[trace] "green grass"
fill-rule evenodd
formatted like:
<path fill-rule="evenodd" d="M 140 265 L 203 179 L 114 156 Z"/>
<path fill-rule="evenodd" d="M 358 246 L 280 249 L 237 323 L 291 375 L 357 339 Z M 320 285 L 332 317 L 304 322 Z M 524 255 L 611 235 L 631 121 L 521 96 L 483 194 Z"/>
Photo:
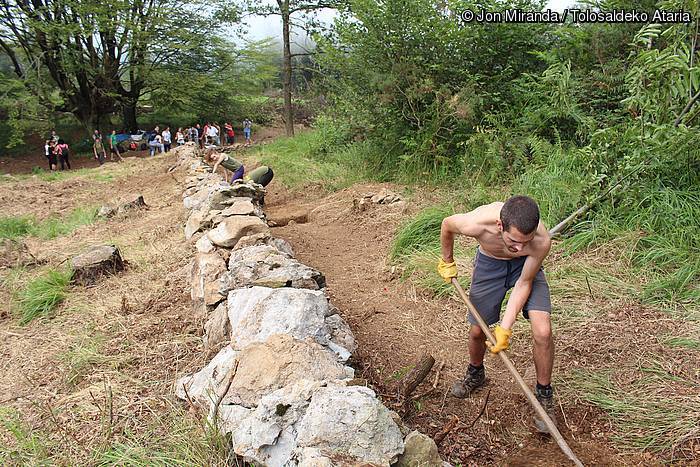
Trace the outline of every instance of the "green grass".
<path fill-rule="evenodd" d="M 19 413 L 11 408 L 0 406 L 0 429 L 5 432 L 7 436 L 0 436 L 0 464 L 5 465 L 52 465 L 46 438 L 40 434 L 34 432 L 23 422 Z M 6 444 L 2 439 L 7 439 L 12 442 Z"/>
<path fill-rule="evenodd" d="M 62 219 L 56 218 L 49 218 L 42 222 L 37 224 L 33 231 L 33 235 L 44 239 L 52 239 L 60 236 L 67 235 L 79 227 L 93 223 L 96 219 L 98 208 L 94 207 L 80 207 L 73 210 L 67 217 Z"/>
<path fill-rule="evenodd" d="M 621 374 L 620 368 L 601 371 L 574 371 L 572 386 L 584 399 L 607 412 L 615 429 L 612 439 L 625 448 L 646 450 L 659 454 L 679 454 L 678 450 L 700 436 L 700 405 L 697 401 L 697 381 L 688 381 L 670 374 L 652 362 L 651 366 L 638 368 L 635 373 L 636 379 L 632 381 L 617 381 L 615 375 Z"/>
<path fill-rule="evenodd" d="M 99 445 L 90 446 L 78 445 L 70 436 L 57 443 L 55 434 L 39 427 L 24 423 L 19 413 L 13 409 L 0 407 L 0 465 L 84 465 L 109 466 L 201 466 L 221 466 L 232 465 L 228 458 L 228 441 L 207 422 L 198 420 L 181 408 L 173 406 L 158 414 L 150 423 L 143 426 L 137 424 L 116 434 L 106 431 L 95 440 Z M 73 457 L 78 451 L 91 457 L 77 459 Z"/>
<path fill-rule="evenodd" d="M 17 239 L 31 234 L 33 226 L 35 221 L 31 217 L 25 216 L 21 216 L 19 217 L 0 217 L 0 239 Z"/>
<path fill-rule="evenodd" d="M 324 145 L 320 134 L 315 131 L 306 131 L 292 138 L 280 138 L 255 150 L 253 156 L 262 163 L 272 167 L 275 174 L 275 178 L 285 186 L 292 189 L 315 185 L 319 185 L 329 191 L 335 191 L 349 186 L 363 180 L 371 179 L 371 171 L 363 161 L 362 153 L 370 149 L 366 144 L 360 143 L 332 148 L 328 148 Z"/>
<path fill-rule="evenodd" d="M 420 211 L 416 216 L 405 223 L 398 231 L 394 239 L 389 255 L 390 259 L 395 260 L 403 256 L 409 256 L 419 251 L 427 250 L 435 252 L 440 250 L 440 235 L 441 225 L 444 218 L 454 214 L 454 207 L 446 205 L 437 205 L 428 207 Z"/>
<path fill-rule="evenodd" d="M 66 351 L 59 355 L 59 359 L 66 365 L 67 369 L 65 373 L 65 382 L 70 386 L 77 386 L 93 368 L 102 364 L 110 362 L 110 359 L 101 353 L 105 342 L 105 337 L 91 330 L 91 332 L 83 336 L 74 342 Z"/>
<path fill-rule="evenodd" d="M 696 350 L 700 350 L 700 339 L 691 337 L 666 335 L 660 338 L 659 341 L 663 344 L 669 347 L 674 348 L 682 348 Z"/>
<path fill-rule="evenodd" d="M 98 209 L 95 207 L 79 207 L 70 212 L 66 218 L 50 217 L 43 221 L 38 221 L 31 216 L 5 217 L 0 217 L 0 239 L 4 238 L 17 239 L 26 236 L 32 236 L 44 239 L 51 239 L 69 234 L 79 227 L 93 223 L 96 219 Z"/>
<path fill-rule="evenodd" d="M 228 441 L 212 425 L 205 421 L 198 423 L 182 410 L 174 408 L 139 434 L 126 433 L 123 439 L 112 443 L 101 452 L 95 453 L 95 458 L 91 464 L 103 467 L 112 466 L 164 466 L 231 465 L 227 462 L 228 450 Z"/>
<path fill-rule="evenodd" d="M 20 323 L 25 325 L 38 317 L 47 316 L 67 297 L 67 291 L 72 275 L 72 271 L 68 270 L 59 270 L 51 269 L 35 279 L 31 281 L 23 288 L 18 293 L 17 305 Z"/>

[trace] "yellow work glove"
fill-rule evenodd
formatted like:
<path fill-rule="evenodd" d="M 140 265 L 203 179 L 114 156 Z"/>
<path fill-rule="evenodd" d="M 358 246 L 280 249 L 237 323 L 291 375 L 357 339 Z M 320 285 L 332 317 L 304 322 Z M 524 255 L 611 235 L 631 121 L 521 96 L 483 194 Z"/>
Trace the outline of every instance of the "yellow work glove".
<path fill-rule="evenodd" d="M 489 345 L 490 351 L 493 353 L 497 353 L 503 350 L 507 350 L 509 347 L 509 340 L 512 334 L 512 330 L 503 328 L 499 325 L 497 325 L 494 330 L 494 336 L 496 340 L 496 345 Z"/>
<path fill-rule="evenodd" d="M 437 266 L 437 270 L 440 275 L 447 284 L 451 284 L 451 279 L 457 277 L 457 268 L 455 262 L 446 263 L 441 257 Z"/>

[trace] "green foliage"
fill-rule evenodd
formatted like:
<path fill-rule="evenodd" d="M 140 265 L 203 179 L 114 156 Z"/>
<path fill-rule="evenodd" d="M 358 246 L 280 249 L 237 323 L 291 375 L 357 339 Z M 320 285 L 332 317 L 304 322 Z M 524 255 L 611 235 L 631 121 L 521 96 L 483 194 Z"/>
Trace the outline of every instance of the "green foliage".
<path fill-rule="evenodd" d="M 34 218 L 30 216 L 10 217 L 0 217 L 0 239 L 4 238 L 15 239 L 25 236 L 33 236 L 45 239 L 50 239 L 69 234 L 79 227 L 93 223 L 96 219 L 97 211 L 97 207 L 79 207 L 70 212 L 66 218 L 50 217 L 43 221 L 38 221 Z"/>
<path fill-rule="evenodd" d="M 21 217 L 0 217 L 0 239 L 16 239 L 31 234 L 34 223 L 33 219 L 31 217 L 23 216 Z"/>
<path fill-rule="evenodd" d="M 18 293 L 18 312 L 20 324 L 25 325 L 38 317 L 47 316 L 67 297 L 67 291 L 72 275 L 72 270 L 60 270 L 50 269 L 42 275 L 26 284 L 26 286 Z"/>
<path fill-rule="evenodd" d="M 440 247 L 440 232 L 443 219 L 453 214 L 455 209 L 451 206 L 441 205 L 426 208 L 421 211 L 413 218 L 404 224 L 398 231 L 396 235 L 389 254 L 390 257 L 393 261 L 401 256 L 406 256 L 421 250 L 439 251 Z"/>
<path fill-rule="evenodd" d="M 295 188 L 315 185 L 319 185 L 329 190 L 337 190 L 348 186 L 358 181 L 366 179 L 376 179 L 376 175 L 372 173 L 363 158 L 364 155 L 374 150 L 367 144 L 362 143 L 349 146 L 339 146 L 331 148 L 324 136 L 327 132 L 314 130 L 302 133 L 293 138 L 281 138 L 256 150 L 256 157 L 260 162 L 273 168 L 276 179 L 282 182 L 285 186 Z"/>
<path fill-rule="evenodd" d="M 7 444 L 4 439 L 0 439 L 0 462 L 4 465 L 51 465 L 49 450 L 43 437 L 33 432 L 30 427 L 23 422 L 18 412 L 10 408 L 0 406 L 0 427 L 9 437 Z"/>
<path fill-rule="evenodd" d="M 598 406 L 609 414 L 613 425 L 616 429 L 613 439 L 625 447 L 646 450 L 653 452 L 673 452 L 699 435 L 697 421 L 700 416 L 700 410 L 692 386 L 699 382 L 685 381 L 672 375 L 653 361 L 645 361 L 637 370 L 636 381 L 616 381 L 613 370 L 606 372 L 574 372 L 574 385 L 584 399 Z"/>

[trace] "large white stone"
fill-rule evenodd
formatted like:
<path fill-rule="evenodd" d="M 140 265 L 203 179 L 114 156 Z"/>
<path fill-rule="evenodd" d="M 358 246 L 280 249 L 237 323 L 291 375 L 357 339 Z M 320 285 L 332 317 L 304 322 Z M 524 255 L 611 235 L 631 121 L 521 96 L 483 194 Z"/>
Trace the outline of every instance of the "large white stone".
<path fill-rule="evenodd" d="M 194 258 L 191 267 L 190 277 L 191 287 L 191 297 L 195 304 L 200 304 L 213 305 L 225 299 L 218 293 L 218 281 L 219 277 L 226 269 L 226 265 L 224 259 L 215 251 L 210 253 L 197 253 Z"/>
<path fill-rule="evenodd" d="M 309 447 L 322 455 L 331 458 L 335 456 L 349 457 L 358 461 L 387 466 L 395 462 L 404 449 L 403 437 L 398 427 L 391 417 L 390 411 L 379 402 L 371 389 L 359 386 L 330 386 L 316 390 L 310 402 L 303 419 L 296 425 L 297 435 L 296 441 L 297 445 L 296 456 L 299 463 L 305 462 L 305 458 L 309 457 Z"/>
<path fill-rule="evenodd" d="M 191 375 L 180 378 L 176 383 L 175 394 L 180 398 L 184 400 L 188 399 L 208 409 L 215 402 L 220 391 L 222 391 L 221 385 L 225 383 L 226 377 L 235 363 L 238 353 L 229 346 L 225 346 L 203 369 Z"/>
<path fill-rule="evenodd" d="M 276 334 L 287 334 L 298 339 L 312 338 L 321 345 L 329 346 L 344 362 L 350 355 L 350 350 L 342 344 L 346 344 L 354 350 L 354 341 L 348 327 L 339 326 L 337 318 L 332 318 L 330 323 L 326 321 L 331 315 L 328 300 L 323 292 L 302 289 L 286 288 L 273 289 L 262 287 L 254 287 L 228 292 L 228 315 L 231 327 L 231 345 L 238 350 L 254 342 L 266 341 L 269 336 Z M 340 340 L 335 338 L 336 329 L 342 333 Z"/>
<path fill-rule="evenodd" d="M 314 391 L 326 384 L 322 381 L 312 381 L 303 379 L 262 397 L 257 407 L 249 412 L 248 416 L 231 429 L 234 453 L 244 457 L 246 461 L 271 466 L 281 466 L 289 462 L 291 454 L 296 446 L 296 429 L 294 425 L 304 416 L 307 407 Z"/>
<path fill-rule="evenodd" d="M 255 407 L 263 396 L 301 379 L 316 380 L 341 380 L 353 378 L 354 370 L 341 364 L 335 356 L 325 348 L 310 339 L 299 340 L 284 334 L 277 334 L 269 337 L 265 342 L 253 343 L 240 351 L 238 355 L 240 362 L 238 369 L 229 391 L 222 401 L 228 405 L 241 405 L 245 407 Z"/>

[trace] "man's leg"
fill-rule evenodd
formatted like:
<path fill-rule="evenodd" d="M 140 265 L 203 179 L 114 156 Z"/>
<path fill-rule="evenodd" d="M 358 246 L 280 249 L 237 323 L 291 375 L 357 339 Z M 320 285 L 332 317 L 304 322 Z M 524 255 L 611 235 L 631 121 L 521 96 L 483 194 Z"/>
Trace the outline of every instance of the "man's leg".
<path fill-rule="evenodd" d="M 531 324 L 533 339 L 533 357 L 536 369 L 537 383 L 543 386 L 548 386 L 551 382 L 551 377 L 553 365 L 554 351 L 554 345 L 552 337 L 551 326 L 550 313 L 543 311 L 529 310 L 529 315 Z"/>
<path fill-rule="evenodd" d="M 471 366 L 478 367 L 482 366 L 486 349 L 485 340 L 486 342 L 486 336 L 479 325 L 471 325 L 469 332 L 469 341 L 468 345 L 469 353 L 469 359 Z"/>
<path fill-rule="evenodd" d="M 553 397 L 553 390 L 551 386 L 551 378 L 553 365 L 554 347 L 552 336 L 550 314 L 545 311 L 530 310 L 528 313 L 531 323 L 533 339 L 533 357 L 535 365 L 537 382 L 535 390 L 535 394 L 538 401 L 555 424 L 557 423 L 557 413 L 556 404 Z M 535 413 L 534 423 L 537 430 L 543 433 L 547 433 L 550 431 L 544 421 Z"/>

